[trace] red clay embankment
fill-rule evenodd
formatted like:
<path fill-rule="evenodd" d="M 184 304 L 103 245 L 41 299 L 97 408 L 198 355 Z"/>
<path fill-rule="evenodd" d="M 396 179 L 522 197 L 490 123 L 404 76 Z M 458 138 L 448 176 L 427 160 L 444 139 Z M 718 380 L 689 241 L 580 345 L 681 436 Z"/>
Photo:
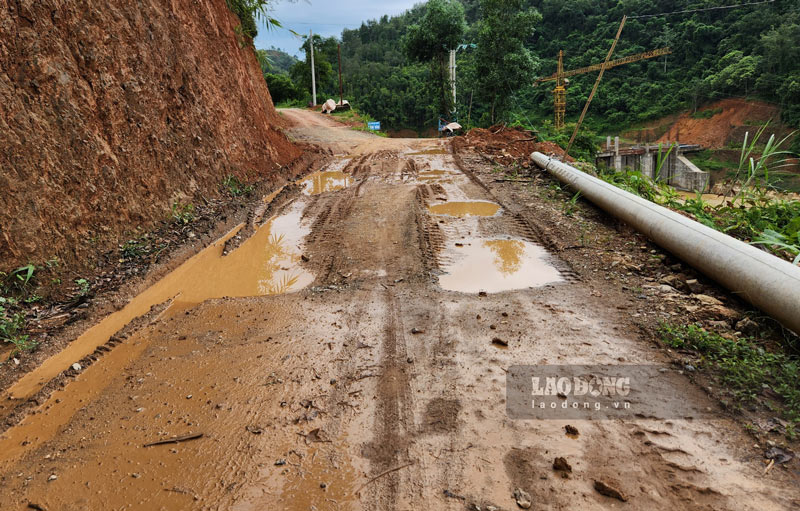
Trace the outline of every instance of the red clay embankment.
<path fill-rule="evenodd" d="M 0 1 L 0 270 L 57 257 L 69 264 L 85 265 L 87 255 L 114 245 L 138 228 L 146 228 L 167 216 L 172 201 L 193 202 L 219 193 L 219 183 L 229 173 L 248 180 L 268 179 L 302 152 L 279 130 L 280 122 L 251 46 L 235 35 L 238 19 L 227 9 L 225 0 L 108 0 L 103 2 L 72 0 Z"/>

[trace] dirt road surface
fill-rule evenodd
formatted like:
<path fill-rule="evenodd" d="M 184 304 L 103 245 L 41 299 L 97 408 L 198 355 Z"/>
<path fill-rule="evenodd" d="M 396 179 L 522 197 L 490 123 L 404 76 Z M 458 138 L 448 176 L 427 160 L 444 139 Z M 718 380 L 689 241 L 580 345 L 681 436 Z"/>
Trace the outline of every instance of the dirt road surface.
<path fill-rule="evenodd" d="M 106 509 L 358 510 L 477 509 L 592 509 L 797 509 L 797 475 L 778 468 L 767 474 L 749 436 L 697 387 L 676 371 L 658 399 L 677 399 L 706 413 L 702 418 L 657 418 L 635 413 L 608 420 L 566 419 L 514 420 L 506 410 L 506 372 L 515 365 L 664 364 L 663 354 L 631 325 L 634 299 L 596 277 L 578 260 L 560 255 L 539 208 L 518 203 L 488 184 L 491 169 L 475 155 L 453 153 L 452 145 L 442 140 L 386 139 L 345 128 L 315 112 L 286 109 L 282 114 L 294 123 L 290 136 L 328 147 L 334 154 L 321 171 L 266 198 L 251 220 L 175 270 L 82 340 L 9 388 L 2 398 L 1 419 L 31 397 L 36 403 L 0 437 L 0 508 L 61 510 Z M 46 394 L 47 382 L 66 368 L 70 376 Z M 92 366 L 68 368 L 99 346 Z M 571 471 L 553 469 L 555 458 L 564 458 Z M 145 445 L 188 435 L 200 437 L 156 445 Z M 108 337 L 136 316 L 136 320 L 107 344 Z"/>

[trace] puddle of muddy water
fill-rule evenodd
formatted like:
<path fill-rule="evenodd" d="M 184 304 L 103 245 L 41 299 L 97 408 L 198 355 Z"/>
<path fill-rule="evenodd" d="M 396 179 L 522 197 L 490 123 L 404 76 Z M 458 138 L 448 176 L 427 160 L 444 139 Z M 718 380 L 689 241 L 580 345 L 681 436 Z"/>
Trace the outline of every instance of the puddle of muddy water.
<path fill-rule="evenodd" d="M 473 216 L 490 217 L 496 215 L 500 209 L 499 205 L 491 202 L 479 201 L 467 201 L 463 202 L 450 202 L 429 206 L 429 210 L 432 214 L 439 215 L 443 215 L 461 218 L 466 217 Z"/>
<path fill-rule="evenodd" d="M 307 195 L 318 195 L 323 193 L 337 191 L 348 187 L 352 182 L 352 177 L 341 171 L 320 171 L 309 175 L 301 181 L 303 188 L 303 193 Z"/>
<path fill-rule="evenodd" d="M 541 247 L 532 243 L 515 239 L 481 239 L 473 238 L 450 244 L 445 254 L 454 260 L 443 268 L 447 273 L 439 277 L 439 285 L 446 290 L 472 293 L 481 291 L 497 292 L 541 286 L 562 281 L 560 274 L 554 267 L 547 262 L 547 252 Z"/>
<path fill-rule="evenodd" d="M 453 179 L 464 175 L 458 172 L 443 170 L 431 170 L 427 171 L 420 171 L 416 177 L 419 182 L 432 184 L 435 183 L 447 183 L 452 182 Z"/>
<path fill-rule="evenodd" d="M 173 303 L 163 314 L 172 315 L 211 298 L 257 296 L 285 293 L 299 290 L 311 283 L 315 277 L 300 266 L 301 244 L 310 227 L 300 223 L 304 203 L 296 202 L 283 215 L 272 218 L 230 254 L 223 256 L 224 243 L 237 233 L 241 225 L 187 261 L 158 282 L 134 298 L 122 309 L 110 315 L 84 333 L 63 350 L 45 361 L 42 365 L 19 380 L 0 401 L 0 413 L 14 404 L 14 400 L 25 399 L 33 395 L 49 381 L 71 365 L 91 353 L 132 320 L 148 312 L 152 306 L 173 299 Z"/>
<path fill-rule="evenodd" d="M 414 152 L 407 153 L 408 156 L 413 156 L 434 155 L 442 155 L 449 154 L 449 151 L 445 148 L 433 148 L 431 149 L 422 150 Z"/>

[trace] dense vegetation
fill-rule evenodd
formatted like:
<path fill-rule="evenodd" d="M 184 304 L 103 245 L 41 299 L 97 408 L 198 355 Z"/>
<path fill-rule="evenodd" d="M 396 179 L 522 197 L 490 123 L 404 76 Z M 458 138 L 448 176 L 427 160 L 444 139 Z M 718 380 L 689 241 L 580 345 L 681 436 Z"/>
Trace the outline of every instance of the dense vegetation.
<path fill-rule="evenodd" d="M 528 119 L 537 125 L 552 117 L 552 86 L 532 87 L 533 77 L 554 73 L 558 51 L 564 49 L 566 70 L 603 61 L 623 14 L 630 15 L 614 56 L 623 56 L 665 46 L 674 49 L 670 56 L 625 65 L 608 71 L 589 112 L 590 123 L 600 128 L 626 126 L 684 109 L 694 109 L 711 100 L 732 96 L 747 96 L 781 104 L 784 122 L 800 127 L 800 4 L 794 0 L 781 0 L 755 6 L 639 18 L 634 16 L 639 16 L 725 5 L 722 0 L 518 0 L 506 3 L 495 0 L 458 0 L 463 6 L 464 17 L 468 25 L 459 43 L 477 43 L 477 49 L 465 48 L 458 52 L 458 117 L 462 123 L 486 125 L 493 121 L 492 104 L 499 99 L 509 104 L 496 116 L 503 120 Z M 437 71 L 427 62 L 419 62 L 404 46 L 418 25 L 424 23 L 428 8 L 421 3 L 400 16 L 365 22 L 359 29 L 344 31 L 341 37 L 346 96 L 360 108 L 394 128 L 429 128 L 443 111 L 440 96 L 431 93 Z M 519 67 L 524 72 L 494 75 L 485 71 L 486 53 L 499 62 L 509 49 L 487 48 L 487 44 L 504 37 L 519 38 L 531 57 Z M 567 119 L 576 119 L 596 78 L 595 73 L 572 77 L 567 98 Z M 518 28 L 510 20 L 518 14 L 524 18 Z M 496 90 L 497 98 L 486 94 L 489 90 Z M 505 47 L 518 51 L 515 43 Z M 534 8 L 541 17 L 529 14 Z"/>

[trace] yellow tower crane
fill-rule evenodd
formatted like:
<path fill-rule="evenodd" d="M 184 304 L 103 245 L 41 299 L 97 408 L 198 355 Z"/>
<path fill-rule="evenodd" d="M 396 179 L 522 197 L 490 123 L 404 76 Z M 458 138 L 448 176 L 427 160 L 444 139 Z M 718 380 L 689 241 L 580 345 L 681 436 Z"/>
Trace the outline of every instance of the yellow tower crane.
<path fill-rule="evenodd" d="M 534 86 L 544 82 L 555 81 L 557 85 L 553 91 L 554 96 L 555 128 L 561 130 L 564 126 L 564 119 L 566 104 L 566 86 L 568 82 L 567 78 L 572 76 L 601 70 L 603 64 L 601 63 L 566 71 L 563 68 L 563 50 L 559 52 L 557 72 L 552 75 L 538 79 L 534 82 Z M 673 53 L 670 47 L 665 47 L 625 57 L 610 61 L 605 65 L 605 69 L 622 65 L 642 60 L 653 58 Z"/>

